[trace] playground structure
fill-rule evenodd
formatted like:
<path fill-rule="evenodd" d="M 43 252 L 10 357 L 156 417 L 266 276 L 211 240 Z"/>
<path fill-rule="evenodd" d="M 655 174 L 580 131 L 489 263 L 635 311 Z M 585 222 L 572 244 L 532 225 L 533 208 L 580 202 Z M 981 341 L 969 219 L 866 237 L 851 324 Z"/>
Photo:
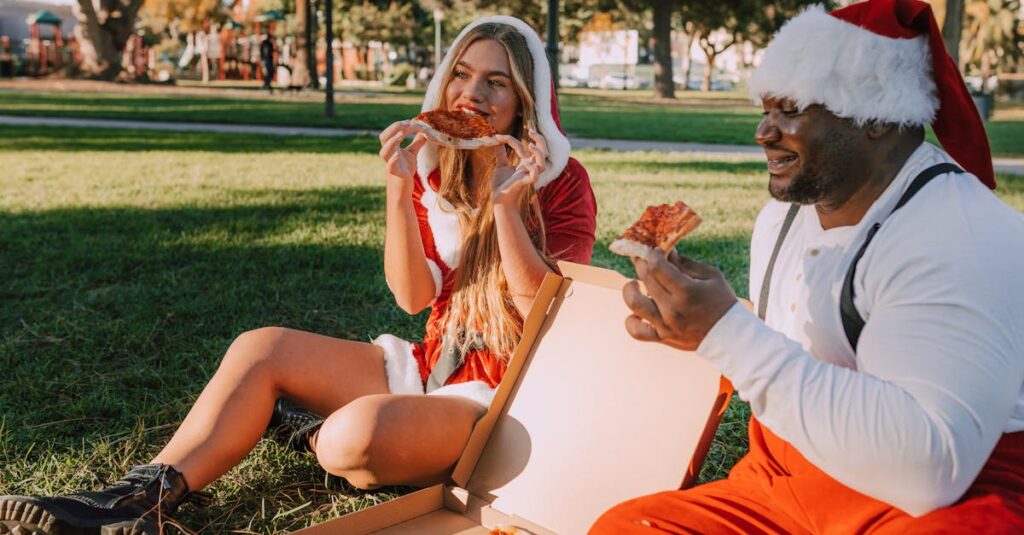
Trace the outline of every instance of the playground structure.
<path fill-rule="evenodd" d="M 56 71 L 78 60 L 78 50 L 74 39 L 65 40 L 61 27 L 63 20 L 47 10 L 40 10 L 26 17 L 26 23 L 29 27 L 30 35 L 25 44 L 25 74 L 40 76 L 46 75 Z M 44 29 L 49 29 L 48 35 L 44 35 Z"/>

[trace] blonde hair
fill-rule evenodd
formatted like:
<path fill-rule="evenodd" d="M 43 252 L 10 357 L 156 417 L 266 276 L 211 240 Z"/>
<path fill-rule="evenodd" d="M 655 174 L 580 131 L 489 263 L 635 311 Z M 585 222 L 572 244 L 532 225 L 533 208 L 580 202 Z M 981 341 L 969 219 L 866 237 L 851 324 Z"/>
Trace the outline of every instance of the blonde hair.
<path fill-rule="evenodd" d="M 514 304 L 502 267 L 490 194 L 490 180 L 483 184 L 474 184 L 474 175 L 490 177 L 494 169 L 493 160 L 487 169 L 472 170 L 468 151 L 439 147 L 440 195 L 454 206 L 463 233 L 461 259 L 444 321 L 445 345 L 452 344 L 461 356 L 481 342 L 502 360 L 507 361 L 521 337 L 523 320 Z M 537 122 L 533 93 L 533 77 L 535 65 L 524 36 L 509 25 L 491 23 L 479 25 L 470 30 L 450 53 L 457 61 L 472 43 L 482 40 L 490 40 L 501 44 L 508 54 L 514 88 L 519 100 L 519 114 L 511 134 L 520 139 L 528 139 L 527 129 L 537 129 Z M 520 213 L 532 233 L 531 240 L 546 262 L 551 263 L 547 257 L 544 228 L 536 192 L 531 187 L 520 204 Z M 450 70 L 443 74 L 441 88 L 447 88 L 454 72 Z M 445 109 L 449 103 L 442 89 L 439 108 Z M 509 164 L 514 166 L 518 159 L 514 152 L 509 150 Z"/>

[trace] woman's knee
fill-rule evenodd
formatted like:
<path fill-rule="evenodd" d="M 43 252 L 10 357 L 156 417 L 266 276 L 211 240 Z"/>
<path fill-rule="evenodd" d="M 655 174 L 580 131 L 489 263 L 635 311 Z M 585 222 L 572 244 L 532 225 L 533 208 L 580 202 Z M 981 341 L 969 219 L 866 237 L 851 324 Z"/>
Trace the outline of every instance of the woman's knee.
<path fill-rule="evenodd" d="M 232 367 L 251 368 L 265 365 L 272 362 L 289 334 L 290 330 L 282 327 L 271 326 L 250 330 L 238 335 L 229 347 L 221 363 L 221 367 Z"/>
<path fill-rule="evenodd" d="M 387 465 L 385 441 L 382 435 L 380 415 L 388 402 L 388 395 L 371 395 L 356 399 L 327 418 L 318 433 L 315 450 L 319 464 L 330 473 L 344 478 L 357 488 L 369 489 L 381 485 L 379 467 Z"/>

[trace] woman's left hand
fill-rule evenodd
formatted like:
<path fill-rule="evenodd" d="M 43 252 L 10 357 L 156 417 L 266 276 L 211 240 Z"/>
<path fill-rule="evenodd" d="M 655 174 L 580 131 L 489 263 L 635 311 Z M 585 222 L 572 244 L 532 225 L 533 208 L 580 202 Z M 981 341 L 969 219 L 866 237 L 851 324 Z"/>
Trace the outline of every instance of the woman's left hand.
<path fill-rule="evenodd" d="M 531 128 L 527 133 L 532 141 L 525 146 L 520 140 L 512 136 L 504 135 L 495 136 L 503 144 L 496 147 L 496 167 L 492 184 L 492 202 L 496 205 L 504 205 L 512 207 L 518 207 L 524 193 L 537 182 L 540 174 L 544 171 L 548 154 L 547 146 L 544 137 Z M 510 146 L 516 153 L 519 159 L 518 165 L 514 168 L 509 165 L 504 145 Z"/>

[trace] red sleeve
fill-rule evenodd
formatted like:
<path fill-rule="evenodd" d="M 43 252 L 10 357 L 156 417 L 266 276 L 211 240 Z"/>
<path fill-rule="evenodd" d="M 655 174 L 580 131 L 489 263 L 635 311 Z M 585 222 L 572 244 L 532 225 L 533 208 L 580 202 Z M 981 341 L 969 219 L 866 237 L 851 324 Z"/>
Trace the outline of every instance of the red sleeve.
<path fill-rule="evenodd" d="M 560 176 L 538 191 L 540 205 L 546 233 L 546 242 L 548 251 L 555 259 L 584 264 L 590 263 L 595 241 L 597 205 L 586 169 L 576 159 L 570 158 L 566 167 Z"/>

